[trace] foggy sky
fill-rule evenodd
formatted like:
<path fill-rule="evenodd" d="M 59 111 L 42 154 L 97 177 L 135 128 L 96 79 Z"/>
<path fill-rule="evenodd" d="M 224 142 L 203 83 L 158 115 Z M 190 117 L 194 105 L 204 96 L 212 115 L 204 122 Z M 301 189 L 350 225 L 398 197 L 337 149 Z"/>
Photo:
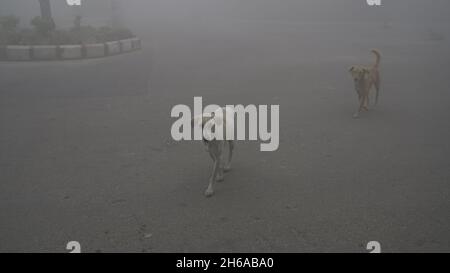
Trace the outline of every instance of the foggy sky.
<path fill-rule="evenodd" d="M 124 19 L 133 25 L 144 25 L 157 20 L 168 21 L 193 20 L 201 18 L 208 18 L 260 20 L 320 21 L 324 22 L 333 21 L 343 22 L 350 21 L 395 21 L 415 23 L 431 23 L 450 22 L 450 17 L 447 13 L 450 9 L 450 1 L 446 0 L 382 0 L 383 7 L 379 8 L 368 7 L 365 0 L 121 0 L 116 0 L 121 2 Z M 38 0 L 0 0 L 0 15 L 15 14 L 26 17 L 25 22 L 35 16 L 39 15 Z M 109 18 L 110 0 L 83 0 L 84 14 L 91 22 L 104 24 Z M 53 13 L 57 20 L 66 22 L 72 14 L 65 4 L 65 0 L 52 0 Z"/>

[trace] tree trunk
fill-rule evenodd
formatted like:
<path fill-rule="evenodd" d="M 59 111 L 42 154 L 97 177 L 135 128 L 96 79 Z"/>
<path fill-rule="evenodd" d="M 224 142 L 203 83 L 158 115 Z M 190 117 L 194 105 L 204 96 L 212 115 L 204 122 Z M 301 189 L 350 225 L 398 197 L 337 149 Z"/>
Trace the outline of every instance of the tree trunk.
<path fill-rule="evenodd" d="M 41 13 L 41 18 L 49 21 L 54 27 L 54 22 L 52 16 L 50 1 L 51 0 L 39 0 Z"/>
<path fill-rule="evenodd" d="M 112 22 L 111 26 L 114 28 L 121 28 L 123 25 L 120 13 L 121 13 L 121 9 L 120 4 L 117 0 L 110 0 L 111 9 L 112 13 L 111 18 L 112 18 Z"/>

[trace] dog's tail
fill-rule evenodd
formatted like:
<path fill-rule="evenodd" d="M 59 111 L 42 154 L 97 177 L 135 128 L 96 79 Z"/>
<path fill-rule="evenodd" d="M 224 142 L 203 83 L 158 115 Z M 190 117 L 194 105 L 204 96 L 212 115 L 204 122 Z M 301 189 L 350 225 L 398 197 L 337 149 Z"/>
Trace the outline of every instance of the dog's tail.
<path fill-rule="evenodd" d="M 378 104 L 379 93 L 380 85 L 380 76 L 378 68 L 380 63 L 381 57 L 381 55 L 379 51 L 375 49 L 370 50 L 375 54 L 376 58 L 375 65 L 374 63 L 375 72 L 374 70 L 375 76 L 375 82 L 374 82 L 376 90 L 376 100 L 375 105 Z"/>
<path fill-rule="evenodd" d="M 378 67 L 379 65 L 381 60 L 381 56 L 380 52 L 376 49 L 372 49 L 371 52 L 375 54 L 376 58 L 375 65 L 373 66 Z"/>

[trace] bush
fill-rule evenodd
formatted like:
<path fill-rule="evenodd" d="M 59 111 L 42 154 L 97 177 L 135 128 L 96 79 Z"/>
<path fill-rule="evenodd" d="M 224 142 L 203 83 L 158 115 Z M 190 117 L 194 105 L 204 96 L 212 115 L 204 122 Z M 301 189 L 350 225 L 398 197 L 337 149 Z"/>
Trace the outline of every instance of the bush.
<path fill-rule="evenodd" d="M 111 41 L 126 39 L 134 37 L 134 35 L 130 30 L 126 29 L 113 29 L 110 27 L 101 27 L 97 32 L 96 38 L 98 42 L 102 42 L 100 43 Z"/>
<path fill-rule="evenodd" d="M 73 28 L 70 32 L 71 37 L 75 40 L 77 44 L 96 43 L 97 41 L 96 37 L 97 33 L 97 31 L 94 27 L 90 26 L 81 26 L 78 28 Z"/>
<path fill-rule="evenodd" d="M 17 26 L 19 23 L 19 19 L 14 16 L 11 15 L 7 16 L 1 16 L 0 19 L 0 45 L 5 45 L 11 43 L 18 43 L 19 38 L 16 29 L 17 31 Z"/>
<path fill-rule="evenodd" d="M 17 44 L 19 44 L 21 39 L 19 33 L 15 32 L 11 32 L 5 31 L 0 30 L 0 45 Z"/>
<path fill-rule="evenodd" d="M 80 43 L 78 39 L 74 38 L 74 37 L 70 31 L 64 30 L 56 30 L 52 32 L 51 37 L 52 44 L 58 45 L 71 44 L 78 44 Z"/>
<path fill-rule="evenodd" d="M 74 20 L 74 29 L 80 29 L 81 27 L 81 23 L 82 17 L 79 15 L 77 15 Z"/>
<path fill-rule="evenodd" d="M 45 38 L 37 33 L 37 32 L 31 29 L 22 29 L 18 34 L 19 38 L 19 42 L 16 44 L 25 45 L 40 45 L 45 44 L 47 39 L 49 38 Z M 14 43 L 9 43 L 12 44 Z"/>
<path fill-rule="evenodd" d="M 10 15 L 8 16 L 1 16 L 0 19 L 0 26 L 2 30 L 7 31 L 15 31 L 20 21 L 16 16 Z"/>
<path fill-rule="evenodd" d="M 39 16 L 35 16 L 31 21 L 31 24 L 36 32 L 43 36 L 46 36 L 50 34 L 50 32 L 54 30 L 55 26 L 53 21 L 49 19 L 43 18 Z"/>
<path fill-rule="evenodd" d="M 116 29 L 108 27 L 95 28 L 91 26 L 81 26 L 81 17 L 77 16 L 74 21 L 74 26 L 70 29 L 66 30 L 60 29 L 55 29 L 53 21 L 36 17 L 31 20 L 32 29 L 27 28 L 19 29 L 17 28 L 19 21 L 18 17 L 10 16 L 0 17 L 0 45 L 52 45 L 75 44 L 101 43 L 118 40 L 126 39 L 134 37 L 134 35 L 130 30 L 122 28 L 120 29 Z"/>

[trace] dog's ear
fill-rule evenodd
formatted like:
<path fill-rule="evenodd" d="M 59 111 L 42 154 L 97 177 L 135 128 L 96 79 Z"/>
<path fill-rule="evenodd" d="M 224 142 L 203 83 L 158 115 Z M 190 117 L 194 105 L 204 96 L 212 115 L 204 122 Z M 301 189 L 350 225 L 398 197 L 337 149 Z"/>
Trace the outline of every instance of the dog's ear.
<path fill-rule="evenodd" d="M 191 126 L 194 127 L 196 126 L 203 127 L 203 116 L 201 115 L 197 115 L 199 116 L 195 116 L 191 121 Z"/>
<path fill-rule="evenodd" d="M 349 72 L 353 72 L 353 71 L 355 68 L 356 67 L 352 66 L 349 68 Z"/>
<path fill-rule="evenodd" d="M 214 118 L 215 114 L 214 112 L 213 112 L 208 115 L 199 115 L 194 117 L 191 121 L 191 126 L 193 127 L 198 126 L 203 128 L 208 121 Z"/>
<path fill-rule="evenodd" d="M 206 125 L 205 124 L 210 120 L 213 119 L 214 116 L 210 117 L 212 116 L 204 116 L 202 119 L 202 127 Z"/>

